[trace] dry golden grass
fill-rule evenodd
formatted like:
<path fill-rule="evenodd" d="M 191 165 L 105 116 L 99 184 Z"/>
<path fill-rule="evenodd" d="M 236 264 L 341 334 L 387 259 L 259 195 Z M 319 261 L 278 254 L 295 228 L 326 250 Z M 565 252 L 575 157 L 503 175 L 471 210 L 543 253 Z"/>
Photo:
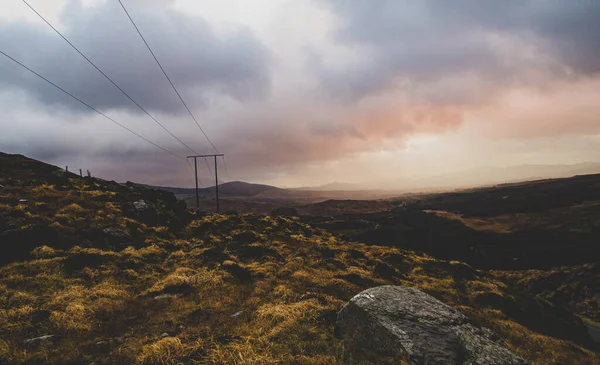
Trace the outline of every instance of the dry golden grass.
<path fill-rule="evenodd" d="M 476 305 L 473 298 L 482 293 L 507 294 L 507 286 L 492 276 L 479 273 L 459 263 L 442 261 L 389 247 L 371 246 L 347 242 L 323 230 L 314 228 L 295 218 L 269 217 L 254 215 L 211 215 L 191 222 L 175 233 L 165 226 L 147 223 L 126 212 L 127 202 L 117 202 L 126 192 L 105 191 L 94 183 L 74 180 L 66 187 L 50 184 L 33 187 L 13 187 L 10 194 L 30 197 L 32 204 L 13 206 L 0 196 L 0 215 L 22 230 L 38 225 L 54 229 L 64 240 L 60 245 L 44 238 L 34 246 L 27 259 L 0 266 L 0 363 L 19 364 L 42 363 L 52 365 L 67 363 L 124 364 L 342 364 L 343 343 L 332 336 L 336 314 L 351 297 L 370 287 L 385 284 L 407 285 L 419 288 L 456 307 L 497 331 L 517 353 L 539 364 L 593 364 L 596 360 L 595 355 L 571 343 L 542 335 L 507 319 L 503 314 Z M 101 231 L 116 226 L 130 234 L 125 245 L 110 243 Z M 49 334 L 56 336 L 49 346 L 25 346 L 23 340 Z M 381 277 L 374 268 L 383 264 L 395 267 L 398 275 Z M 466 270 L 472 275 L 468 279 L 457 274 Z"/>
<path fill-rule="evenodd" d="M 137 363 L 147 365 L 167 365 L 176 364 L 180 361 L 178 359 L 186 353 L 186 348 L 178 338 L 174 337 L 168 337 L 159 340 L 151 344 L 143 346 L 140 353 L 137 358 Z"/>

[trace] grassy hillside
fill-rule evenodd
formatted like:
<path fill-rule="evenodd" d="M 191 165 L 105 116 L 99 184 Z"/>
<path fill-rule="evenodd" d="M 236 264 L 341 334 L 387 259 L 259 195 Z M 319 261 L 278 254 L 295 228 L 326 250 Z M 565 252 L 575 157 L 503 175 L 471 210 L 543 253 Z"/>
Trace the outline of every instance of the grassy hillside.
<path fill-rule="evenodd" d="M 516 353 L 538 364 L 598 364 L 580 320 L 548 302 L 512 288 L 492 274 L 456 261 L 445 261 L 393 247 L 353 243 L 294 218 L 253 215 L 211 215 L 199 218 L 187 212 L 171 194 L 99 180 L 65 176 L 57 168 L 17 156 L 2 155 L 0 159 L 0 216 L 4 262 L 0 267 L 0 364 L 262 364 L 340 364 L 344 347 L 332 334 L 337 311 L 354 295 L 369 287 L 390 283 L 416 287 L 463 311 L 475 323 L 493 328 Z"/>

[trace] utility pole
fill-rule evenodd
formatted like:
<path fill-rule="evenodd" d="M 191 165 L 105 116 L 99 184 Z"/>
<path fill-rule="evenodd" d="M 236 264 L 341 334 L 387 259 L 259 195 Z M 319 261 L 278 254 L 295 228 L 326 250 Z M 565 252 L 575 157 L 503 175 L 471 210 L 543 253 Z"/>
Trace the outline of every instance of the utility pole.
<path fill-rule="evenodd" d="M 199 197 L 198 184 L 197 165 L 197 157 L 194 156 L 194 164 L 195 170 L 194 168 L 195 174 L 195 183 L 196 193 L 196 197 L 197 211 L 199 208 Z"/>
<path fill-rule="evenodd" d="M 194 158 L 195 173 L 196 185 L 196 197 L 197 209 L 199 209 L 199 192 L 198 183 L 197 162 L 197 158 L 214 157 L 215 167 L 215 183 L 216 195 L 217 213 L 221 212 L 220 211 L 219 200 L 218 173 L 217 168 L 217 157 L 221 157 L 225 154 L 210 154 L 206 155 L 187 156 L 187 158 Z"/>
<path fill-rule="evenodd" d="M 217 157 L 215 154 L 214 158 L 215 170 L 215 182 L 216 194 L 217 212 L 218 213 L 220 212 L 219 201 L 219 193 L 218 174 L 217 161 Z"/>

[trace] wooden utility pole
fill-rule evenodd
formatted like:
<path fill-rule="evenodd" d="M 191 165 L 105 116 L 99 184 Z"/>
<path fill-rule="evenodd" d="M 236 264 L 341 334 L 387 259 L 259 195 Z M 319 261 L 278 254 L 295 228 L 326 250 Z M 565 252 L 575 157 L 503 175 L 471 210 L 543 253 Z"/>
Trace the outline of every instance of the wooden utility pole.
<path fill-rule="evenodd" d="M 214 157 L 215 167 L 215 185 L 216 195 L 217 213 L 221 212 L 220 211 L 219 198 L 218 176 L 217 161 L 217 157 L 221 157 L 225 154 L 210 154 L 206 155 L 187 156 L 187 158 L 194 158 L 195 173 L 196 193 L 196 197 L 197 209 L 199 209 L 199 192 L 198 181 L 197 162 L 197 158 Z"/>

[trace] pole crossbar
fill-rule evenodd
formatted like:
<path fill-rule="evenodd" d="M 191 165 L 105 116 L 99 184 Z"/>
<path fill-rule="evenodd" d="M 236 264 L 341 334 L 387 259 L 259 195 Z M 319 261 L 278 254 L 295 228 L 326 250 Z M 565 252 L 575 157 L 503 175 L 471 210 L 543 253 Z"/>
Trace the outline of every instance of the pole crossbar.
<path fill-rule="evenodd" d="M 186 156 L 188 158 L 192 158 L 196 157 L 196 158 L 213 157 L 217 157 L 224 156 L 224 154 L 205 154 L 207 155 L 202 155 Z"/>

